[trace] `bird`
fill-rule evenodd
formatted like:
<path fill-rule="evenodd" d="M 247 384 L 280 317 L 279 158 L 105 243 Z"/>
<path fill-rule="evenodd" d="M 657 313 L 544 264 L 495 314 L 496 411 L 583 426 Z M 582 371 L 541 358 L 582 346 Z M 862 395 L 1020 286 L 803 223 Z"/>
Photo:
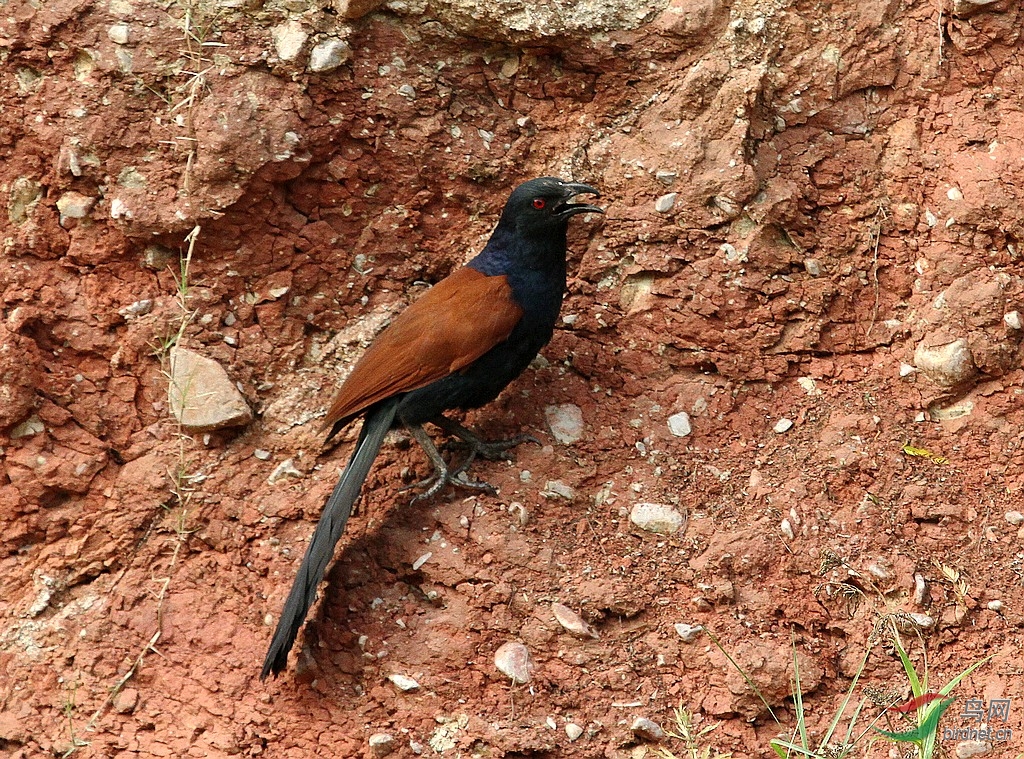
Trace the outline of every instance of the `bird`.
<path fill-rule="evenodd" d="M 511 192 L 488 242 L 475 258 L 440 281 L 406 308 L 373 340 L 338 390 L 322 424 L 329 440 L 361 415 L 363 423 L 350 459 L 325 504 L 284 605 L 260 675 L 261 681 L 286 669 L 288 654 L 304 621 L 363 484 L 389 430 L 404 427 L 423 448 L 435 472 L 419 484 L 424 490 L 415 500 L 432 497 L 448 484 L 495 492 L 488 483 L 469 480 L 464 473 L 476 456 L 498 458 L 511 448 L 532 438 L 524 436 L 489 443 L 443 413 L 455 409 L 476 409 L 492 401 L 527 367 L 553 335 L 566 287 L 567 228 L 572 216 L 605 212 L 595 204 L 571 202 L 579 195 L 601 196 L 598 190 L 588 184 L 541 176 L 522 183 Z M 468 445 L 468 455 L 457 467 L 447 464 L 422 426 L 429 422 Z"/>

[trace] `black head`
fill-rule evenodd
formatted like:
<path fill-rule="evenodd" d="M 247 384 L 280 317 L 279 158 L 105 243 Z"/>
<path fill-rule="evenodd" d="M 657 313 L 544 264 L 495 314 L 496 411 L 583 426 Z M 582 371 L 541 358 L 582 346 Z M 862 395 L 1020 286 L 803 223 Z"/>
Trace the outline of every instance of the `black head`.
<path fill-rule="evenodd" d="M 506 204 L 501 219 L 501 223 L 513 225 L 521 234 L 543 234 L 558 231 L 564 232 L 571 217 L 580 213 L 604 213 L 603 209 L 594 205 L 570 202 L 577 195 L 585 193 L 600 197 L 599 191 L 587 184 L 568 182 L 552 177 L 542 177 L 522 183 L 513 191 Z"/>

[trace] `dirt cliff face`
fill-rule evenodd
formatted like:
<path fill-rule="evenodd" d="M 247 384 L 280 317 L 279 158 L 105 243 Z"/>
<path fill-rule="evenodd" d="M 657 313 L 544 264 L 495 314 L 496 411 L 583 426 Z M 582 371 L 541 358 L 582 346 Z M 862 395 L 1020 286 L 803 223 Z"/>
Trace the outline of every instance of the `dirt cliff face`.
<path fill-rule="evenodd" d="M 522 4 L 416 0 L 92 2 L 0 0 L 0 297 L 0 748 L 9 755 L 158 756 L 642 756 L 660 741 L 637 717 L 669 725 L 680 703 L 700 727 L 722 723 L 700 741 L 738 756 L 760 756 L 796 723 L 789 676 L 797 656 L 808 723 L 822 733 L 859 670 L 856 698 L 911 694 L 884 631 L 896 625 L 935 689 L 990 653 L 995 655 L 955 691 L 985 701 L 1019 697 L 1024 455 L 1021 451 L 1024 177 L 1023 11 L 1010 0 L 815 2 L 696 0 Z M 552 174 L 601 187 L 607 216 L 574 221 L 564 318 L 542 358 L 492 405 L 467 417 L 490 435 L 529 431 L 544 444 L 519 448 L 513 464 L 480 462 L 473 472 L 501 489 L 497 497 L 450 493 L 412 509 L 401 486 L 426 474 L 426 461 L 402 434 L 385 445 L 287 676 L 264 686 L 256 679 L 273 624 L 321 505 L 347 455 L 347 443 L 324 451 L 317 421 L 349 364 L 396 311 L 481 248 L 511 187 L 525 178 Z M 190 434 L 175 422 L 168 393 L 173 346 L 217 362 L 256 417 L 243 426 Z M 514 684 L 494 666 L 494 652 L 509 640 L 524 643 L 535 666 L 529 684 Z M 638 503 L 657 503 L 685 525 L 665 536 L 630 521 Z M 553 602 L 579 614 L 599 637 L 571 635 L 554 616 Z M 1022 750 L 1017 704 L 1008 716 L 1018 738 L 988 747 L 994 756 Z M 891 744 L 862 739 L 856 755 L 888 755 Z M 750 677 L 737 672 L 698 624 L 708 629 Z M 662 746 L 689 757 L 681 741 L 665 736 Z M 900 731 L 910 724 L 887 716 L 878 725 Z M 941 724 L 964 727 L 956 705 Z M 783 723 L 772 721 L 751 681 Z"/>

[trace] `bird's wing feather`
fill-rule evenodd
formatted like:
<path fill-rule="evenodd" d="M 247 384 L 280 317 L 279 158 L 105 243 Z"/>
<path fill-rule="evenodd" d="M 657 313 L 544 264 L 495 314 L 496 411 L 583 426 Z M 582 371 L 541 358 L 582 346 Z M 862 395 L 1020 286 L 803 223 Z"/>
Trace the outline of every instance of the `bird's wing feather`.
<path fill-rule="evenodd" d="M 351 417 L 374 403 L 399 393 L 412 391 L 464 368 L 508 337 L 523 315 L 522 308 L 516 303 L 506 277 L 485 275 L 468 266 L 456 271 L 433 287 L 398 316 L 375 340 L 357 363 L 337 394 L 325 419 L 325 427 Z"/>

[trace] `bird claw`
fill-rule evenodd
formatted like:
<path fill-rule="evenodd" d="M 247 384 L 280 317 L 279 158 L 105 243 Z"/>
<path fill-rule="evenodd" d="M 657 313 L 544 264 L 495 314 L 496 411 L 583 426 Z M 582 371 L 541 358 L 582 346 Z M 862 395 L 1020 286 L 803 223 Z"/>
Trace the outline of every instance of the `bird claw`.
<path fill-rule="evenodd" d="M 414 497 L 413 503 L 429 499 L 438 493 L 446 485 L 477 490 L 493 495 L 497 495 L 497 489 L 487 482 L 470 480 L 464 474 L 478 456 L 491 460 L 509 460 L 508 450 L 526 442 L 541 444 L 534 436 L 522 435 L 512 438 L 494 441 L 486 441 L 460 425 L 443 417 L 435 422 L 445 430 L 459 438 L 459 442 L 452 441 L 452 445 L 468 449 L 466 457 L 457 467 L 451 468 L 440 455 L 421 427 L 412 428 L 414 436 L 421 444 L 434 466 L 434 472 L 430 477 L 402 488 L 402 490 L 421 488 L 425 489 Z"/>
<path fill-rule="evenodd" d="M 526 442 L 542 445 L 541 441 L 531 435 L 524 434 L 511 438 L 492 441 L 485 441 L 479 438 L 469 439 L 459 439 L 447 441 L 444 446 L 447 449 L 461 449 L 470 451 L 470 461 L 477 456 L 493 461 L 511 461 L 509 451 L 514 448 Z"/>
<path fill-rule="evenodd" d="M 401 488 L 402 491 L 417 488 L 425 488 L 424 491 L 414 496 L 411 502 L 413 504 L 430 499 L 448 485 L 482 491 L 492 495 L 497 495 L 497 489 L 492 485 L 484 481 L 475 481 L 465 478 L 465 470 L 468 466 L 468 461 L 451 472 L 447 467 L 442 470 L 437 470 L 428 478 Z"/>

